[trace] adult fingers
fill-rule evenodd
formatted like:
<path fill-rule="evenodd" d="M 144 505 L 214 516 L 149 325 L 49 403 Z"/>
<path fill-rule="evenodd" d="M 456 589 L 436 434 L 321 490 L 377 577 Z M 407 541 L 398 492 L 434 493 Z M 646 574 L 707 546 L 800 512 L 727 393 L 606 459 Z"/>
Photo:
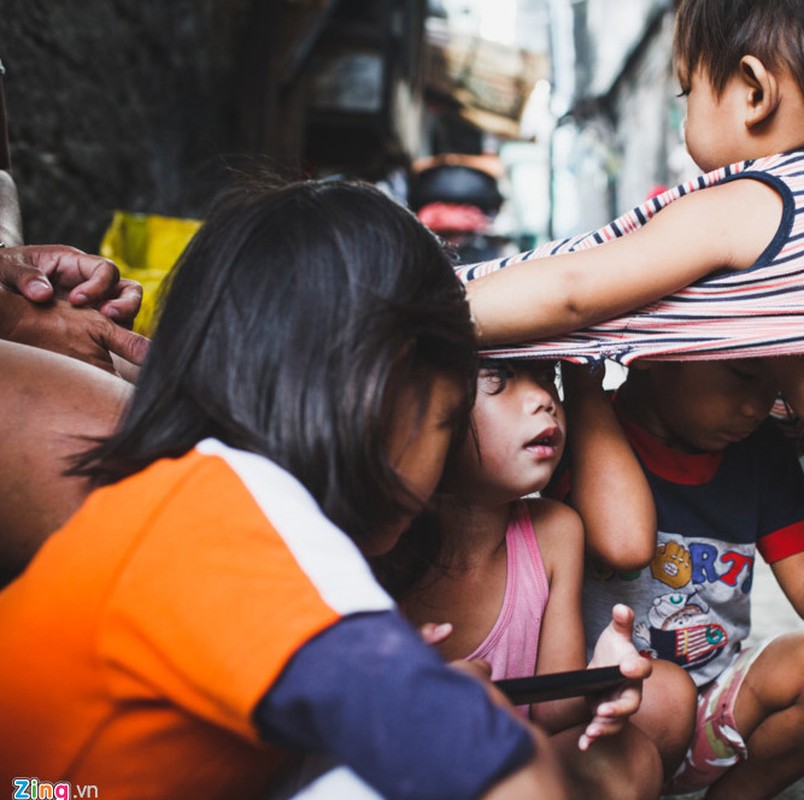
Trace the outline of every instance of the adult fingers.
<path fill-rule="evenodd" d="M 140 366 L 146 357 L 150 343 L 149 339 L 126 329 L 110 321 L 98 334 L 97 340 L 100 345 L 111 353 L 120 357 L 129 363 Z"/>
<path fill-rule="evenodd" d="M 120 279 L 117 285 L 118 293 L 116 297 L 103 303 L 99 309 L 103 314 L 121 324 L 130 325 L 139 311 L 142 303 L 143 293 L 143 288 L 138 282 L 127 279 Z"/>
<path fill-rule="evenodd" d="M 0 282 L 9 289 L 16 290 L 33 302 L 41 303 L 50 300 L 54 294 L 54 290 L 49 280 L 43 271 L 31 262 L 25 253 L 24 248 L 13 247 L 0 249 Z"/>
<path fill-rule="evenodd" d="M 69 293 L 68 298 L 73 305 L 86 306 L 97 306 L 106 299 L 116 297 L 118 292 L 119 271 L 114 262 L 100 256 L 88 254 L 76 248 L 64 245 L 32 245 L 20 249 L 26 251 L 32 263 L 43 271 L 59 289 Z"/>

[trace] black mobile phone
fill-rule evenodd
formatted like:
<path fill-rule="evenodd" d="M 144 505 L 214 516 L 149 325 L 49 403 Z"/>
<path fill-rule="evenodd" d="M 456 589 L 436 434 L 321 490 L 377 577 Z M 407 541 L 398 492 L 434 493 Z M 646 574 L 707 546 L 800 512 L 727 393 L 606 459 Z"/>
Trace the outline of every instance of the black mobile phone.
<path fill-rule="evenodd" d="M 494 681 L 494 685 L 504 693 L 514 705 L 523 705 L 575 696 L 594 694 L 617 687 L 628 680 L 615 665 L 609 667 L 597 668 Z"/>

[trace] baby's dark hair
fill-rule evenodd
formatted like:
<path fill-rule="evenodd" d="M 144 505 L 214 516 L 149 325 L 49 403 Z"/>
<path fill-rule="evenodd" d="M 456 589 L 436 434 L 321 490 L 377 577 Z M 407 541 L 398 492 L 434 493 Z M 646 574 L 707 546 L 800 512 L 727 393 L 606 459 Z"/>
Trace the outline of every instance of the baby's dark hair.
<path fill-rule="evenodd" d="M 141 470 L 160 457 L 179 457 L 206 436 L 266 456 L 288 470 L 312 493 L 326 515 L 356 540 L 370 537 L 411 508 L 411 499 L 389 462 L 388 448 L 394 403 L 404 387 L 412 388 L 422 416 L 436 376 L 454 378 L 464 389 L 463 417 L 467 419 L 474 394 L 476 352 L 468 305 L 452 264 L 437 239 L 406 209 L 372 186 L 354 182 L 304 181 L 278 187 L 258 182 L 225 192 L 178 262 L 162 304 L 158 326 L 128 412 L 119 431 L 83 456 L 75 470 L 101 484 L 109 484 Z"/>
<path fill-rule="evenodd" d="M 757 57 L 771 70 L 788 69 L 797 82 L 800 90 L 804 96 L 804 3 L 800 0 L 679 0 L 677 5 L 674 40 L 674 60 L 682 89 L 688 89 L 691 75 L 699 66 L 705 68 L 717 96 L 722 93 L 731 77 L 738 71 L 741 58 L 749 54 Z"/>

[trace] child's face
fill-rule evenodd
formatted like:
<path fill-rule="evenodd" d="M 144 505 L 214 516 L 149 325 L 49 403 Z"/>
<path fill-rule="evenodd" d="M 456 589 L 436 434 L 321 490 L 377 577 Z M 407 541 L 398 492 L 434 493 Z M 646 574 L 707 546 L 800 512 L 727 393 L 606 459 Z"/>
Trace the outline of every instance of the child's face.
<path fill-rule="evenodd" d="M 684 451 L 718 452 L 750 435 L 768 416 L 778 392 L 778 385 L 767 363 L 760 359 L 739 359 L 726 361 L 683 363 L 655 363 L 650 366 L 648 407 L 642 409 L 651 432 L 667 441 L 671 446 Z"/>
<path fill-rule="evenodd" d="M 744 159 L 742 134 L 744 130 L 745 84 L 735 75 L 720 96 L 716 94 L 706 71 L 700 65 L 690 74 L 689 83 L 681 87 L 687 99 L 687 110 L 685 124 L 685 139 L 688 152 L 700 169 L 706 172 Z"/>
<path fill-rule="evenodd" d="M 482 364 L 479 372 L 477 397 L 472 415 L 473 426 L 476 436 L 469 436 L 462 449 L 456 465 L 455 480 L 449 489 L 469 498 L 496 503 L 505 503 L 544 488 L 557 466 L 564 448 L 566 432 L 565 417 L 555 383 L 555 365 L 551 362 L 527 361 L 501 362 L 487 361 Z"/>
<path fill-rule="evenodd" d="M 465 389 L 455 380 L 437 375 L 432 386 L 428 404 L 421 418 L 416 393 L 412 387 L 401 393 L 394 406 L 391 435 L 389 445 L 389 460 L 400 479 L 423 508 L 430 498 L 440 479 L 447 453 L 464 407 Z M 383 537 L 377 537 L 371 543 L 373 552 L 366 552 L 366 556 L 378 556 L 390 550 L 418 512 L 410 512 L 389 528 Z"/>

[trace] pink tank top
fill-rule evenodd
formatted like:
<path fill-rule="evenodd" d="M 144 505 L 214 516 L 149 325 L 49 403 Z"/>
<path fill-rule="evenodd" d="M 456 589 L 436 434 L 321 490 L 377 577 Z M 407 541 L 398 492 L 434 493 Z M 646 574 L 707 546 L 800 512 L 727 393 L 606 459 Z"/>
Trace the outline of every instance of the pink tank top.
<path fill-rule="evenodd" d="M 532 676 L 535 669 L 541 625 L 549 594 L 549 583 L 526 502 L 518 501 L 512 505 L 511 517 L 506 534 L 507 564 L 507 579 L 503 603 L 499 616 L 485 641 L 466 658 L 487 660 L 492 666 L 492 680 Z"/>

